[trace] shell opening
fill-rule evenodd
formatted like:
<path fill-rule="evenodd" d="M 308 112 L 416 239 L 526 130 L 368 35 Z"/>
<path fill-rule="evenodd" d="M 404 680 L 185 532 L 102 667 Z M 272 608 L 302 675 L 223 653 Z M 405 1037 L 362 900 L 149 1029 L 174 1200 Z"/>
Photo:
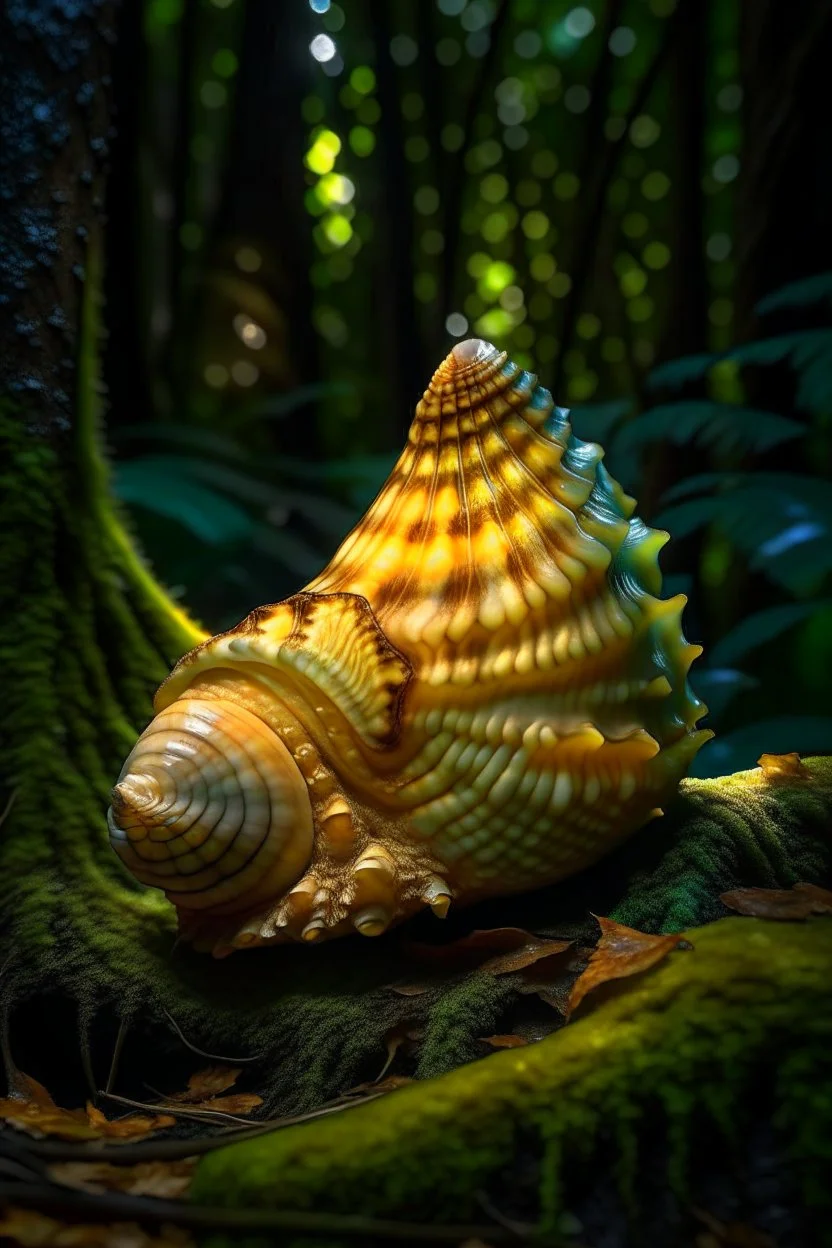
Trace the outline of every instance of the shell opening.
<path fill-rule="evenodd" d="M 313 827 L 311 806 L 303 776 L 282 741 L 262 719 L 235 702 L 182 696 L 156 716 L 135 745 L 112 792 L 108 821 L 111 845 L 139 881 L 162 889 L 179 909 L 221 914 L 237 913 L 278 898 L 299 878 L 311 858 Z"/>

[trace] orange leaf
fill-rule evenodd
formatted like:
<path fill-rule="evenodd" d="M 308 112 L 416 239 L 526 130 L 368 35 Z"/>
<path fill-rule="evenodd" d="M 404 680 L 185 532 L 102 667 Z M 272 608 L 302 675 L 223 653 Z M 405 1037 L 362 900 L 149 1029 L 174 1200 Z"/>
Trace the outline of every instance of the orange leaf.
<path fill-rule="evenodd" d="M 36 1137 L 53 1136 L 66 1140 L 107 1138 L 122 1139 L 140 1138 L 155 1130 L 175 1124 L 175 1119 L 169 1116 L 144 1117 L 132 1115 L 111 1122 L 91 1104 L 87 1104 L 86 1111 L 81 1109 L 69 1110 L 56 1106 L 47 1090 L 37 1081 L 22 1072 L 18 1072 L 17 1083 L 23 1094 L 0 1099 L 0 1118 Z"/>
<path fill-rule="evenodd" d="M 47 1090 L 39 1082 L 22 1072 L 18 1072 L 16 1083 L 21 1090 L 18 1095 L 0 1099 L 0 1118 L 36 1137 L 53 1136 L 67 1140 L 98 1138 L 99 1134 L 89 1122 L 83 1110 L 66 1110 L 56 1106 Z"/>
<path fill-rule="evenodd" d="M 462 938 L 444 945 L 433 945 L 411 942 L 407 947 L 408 952 L 420 961 L 429 963 L 449 971 L 472 969 L 476 968 L 498 975 L 520 970 L 545 957 L 565 951 L 572 942 L 539 937 L 519 928 L 505 927 L 474 931 Z"/>
<path fill-rule="evenodd" d="M 526 1039 L 518 1035 L 510 1034 L 504 1035 L 495 1035 L 488 1037 L 482 1037 L 483 1041 L 494 1048 L 502 1048 L 506 1049 L 513 1048 L 524 1047 L 529 1043 Z"/>
<path fill-rule="evenodd" d="M 249 1114 L 263 1103 L 263 1098 L 253 1093 L 237 1093 L 225 1097 L 219 1096 L 191 1105 L 190 1108 L 200 1111 L 209 1111 L 239 1115 Z"/>
<path fill-rule="evenodd" d="M 720 899 L 726 905 L 743 915 L 774 920 L 804 920 L 812 914 L 832 914 L 832 892 L 811 884 L 799 883 L 789 890 L 754 888 L 741 888 L 722 894 Z"/>
<path fill-rule="evenodd" d="M 156 1130 L 175 1125 L 175 1118 L 169 1115 L 159 1115 L 149 1116 L 132 1114 L 113 1120 L 108 1120 L 102 1112 L 88 1102 L 86 1108 L 89 1123 L 100 1137 L 123 1140 L 141 1138 Z"/>
<path fill-rule="evenodd" d="M 146 1195 L 164 1199 L 176 1199 L 184 1196 L 188 1191 L 196 1165 L 196 1158 L 169 1162 L 151 1161 L 129 1166 L 116 1165 L 108 1163 L 72 1162 L 57 1163 L 50 1167 L 50 1175 L 57 1183 L 93 1192 L 118 1191 L 134 1195 Z"/>
<path fill-rule="evenodd" d="M 234 1086 L 243 1068 L 221 1065 L 205 1067 L 191 1076 L 186 1090 L 168 1097 L 171 1102 L 193 1103 L 202 1102 Z"/>
<path fill-rule="evenodd" d="M 374 1095 L 381 1093 L 385 1094 L 397 1090 L 414 1082 L 411 1077 L 392 1074 L 380 1079 L 363 1083 L 352 1088 L 342 1095 L 346 1097 L 354 1097 L 358 1100 L 360 1096 Z"/>
<path fill-rule="evenodd" d="M 587 967 L 574 984 L 569 997 L 567 1018 L 575 1011 L 587 994 L 608 981 L 631 976 L 653 967 L 685 940 L 681 935 L 649 935 L 619 924 L 607 918 L 594 916 L 601 927 L 601 938 L 591 956 Z"/>
<path fill-rule="evenodd" d="M 770 783 L 805 783 L 811 779 L 811 774 L 801 761 L 798 753 L 794 752 L 780 755 L 764 753 L 757 761 L 763 772 L 765 780 Z"/>

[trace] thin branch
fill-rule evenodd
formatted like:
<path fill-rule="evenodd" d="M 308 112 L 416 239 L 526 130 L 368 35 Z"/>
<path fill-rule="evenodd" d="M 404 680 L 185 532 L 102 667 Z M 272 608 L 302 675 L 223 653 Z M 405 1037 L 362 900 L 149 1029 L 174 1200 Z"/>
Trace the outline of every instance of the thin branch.
<path fill-rule="evenodd" d="M 468 1239 L 481 1239 L 491 1243 L 518 1243 L 521 1238 L 502 1227 L 469 1225 L 423 1225 L 357 1215 L 251 1209 L 230 1210 L 222 1207 L 195 1206 L 178 1202 L 111 1193 L 89 1193 L 52 1185 L 0 1181 L 0 1199 L 15 1205 L 98 1221 L 134 1221 L 156 1224 L 166 1223 L 199 1229 L 234 1232 L 263 1231 L 281 1231 L 419 1243 L 459 1243 Z"/>
<path fill-rule="evenodd" d="M 223 1131 L 211 1136 L 187 1140 L 178 1139 L 150 1140 L 133 1144 L 70 1144 L 48 1140 L 28 1140 L 24 1143 L 16 1136 L 7 1135 L 0 1137 L 0 1151 L 13 1151 L 16 1156 L 29 1155 L 51 1161 L 70 1161 L 111 1162 L 115 1164 L 135 1164 L 143 1161 L 164 1160 L 177 1160 L 205 1154 L 230 1144 L 244 1141 L 362 1105 L 390 1093 L 378 1092 L 356 1100 L 339 1100 L 307 1113 L 254 1123 L 242 1128 Z"/>
<path fill-rule="evenodd" d="M 221 1123 L 228 1122 L 238 1123 L 242 1125 L 251 1125 L 249 1120 L 220 1111 L 214 1111 L 183 1106 L 175 1103 L 148 1103 L 105 1092 L 99 1092 L 99 1096 L 119 1104 L 157 1114 L 170 1114 L 199 1121 L 213 1120 Z"/>
<path fill-rule="evenodd" d="M 119 1061 L 124 1041 L 129 1030 L 129 1023 L 126 1017 L 122 1017 L 120 1021 L 109 1070 L 105 1087 L 105 1095 L 110 1095 L 117 1074 Z"/>
<path fill-rule="evenodd" d="M 444 244 L 440 300 L 443 322 L 452 309 L 450 305 L 454 292 L 454 276 L 461 229 L 462 202 L 466 183 L 465 159 L 472 143 L 474 127 L 482 105 L 483 98 L 497 60 L 502 37 L 510 12 L 510 0 L 501 0 L 490 29 L 490 41 L 488 49 L 482 60 L 480 72 L 469 96 L 463 126 L 463 140 L 456 159 L 451 165 L 452 175 L 448 183 L 444 207 Z"/>
<path fill-rule="evenodd" d="M 181 1041 L 186 1047 L 198 1055 L 211 1060 L 235 1065 L 256 1062 L 262 1060 L 262 1055 L 257 1055 L 245 1057 L 231 1057 L 212 1054 L 200 1049 L 186 1038 L 178 1024 L 171 1014 L 164 1008 L 163 1013 L 170 1023 Z"/>
<path fill-rule="evenodd" d="M 18 790 L 13 790 L 10 795 L 3 810 L 0 814 L 0 827 L 5 822 L 11 811 L 18 795 Z"/>

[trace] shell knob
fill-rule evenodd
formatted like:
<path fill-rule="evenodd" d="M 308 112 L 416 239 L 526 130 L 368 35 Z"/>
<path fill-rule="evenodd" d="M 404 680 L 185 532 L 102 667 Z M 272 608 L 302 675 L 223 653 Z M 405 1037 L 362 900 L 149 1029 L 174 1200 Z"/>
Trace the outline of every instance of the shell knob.
<path fill-rule="evenodd" d="M 300 876 L 312 857 L 313 819 L 306 783 L 285 745 L 263 720 L 234 701 L 182 696 L 159 713 L 137 741 L 112 792 L 108 821 L 111 844 L 126 866 L 142 882 L 162 889 L 179 910 L 221 915 L 243 912 L 281 896 Z"/>

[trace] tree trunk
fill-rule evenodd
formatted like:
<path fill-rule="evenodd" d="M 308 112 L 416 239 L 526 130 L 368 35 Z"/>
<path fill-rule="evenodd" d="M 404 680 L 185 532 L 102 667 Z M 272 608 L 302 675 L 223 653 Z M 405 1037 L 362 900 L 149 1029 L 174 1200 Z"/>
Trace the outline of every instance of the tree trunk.
<path fill-rule="evenodd" d="M 0 900 L 9 955 L 6 972 L 11 981 L 28 977 L 26 951 L 57 958 L 66 922 L 92 925 L 91 902 L 106 907 L 111 888 L 120 890 L 118 904 L 142 908 L 144 902 L 113 865 L 101 817 L 109 789 L 136 732 L 149 717 L 152 692 L 169 665 L 201 635 L 158 586 L 136 553 L 109 494 L 105 465 L 99 449 L 98 310 L 105 163 L 111 138 L 109 61 L 114 37 L 115 5 L 90 3 L 42 11 L 43 6 L 9 6 L 0 22 L 3 91 L 0 126 L 6 138 L 2 165 L 5 237 L 0 332 L 3 395 L 0 399 L 0 531 L 0 647 L 5 675 L 0 740 L 6 813 L 0 857 Z"/>

